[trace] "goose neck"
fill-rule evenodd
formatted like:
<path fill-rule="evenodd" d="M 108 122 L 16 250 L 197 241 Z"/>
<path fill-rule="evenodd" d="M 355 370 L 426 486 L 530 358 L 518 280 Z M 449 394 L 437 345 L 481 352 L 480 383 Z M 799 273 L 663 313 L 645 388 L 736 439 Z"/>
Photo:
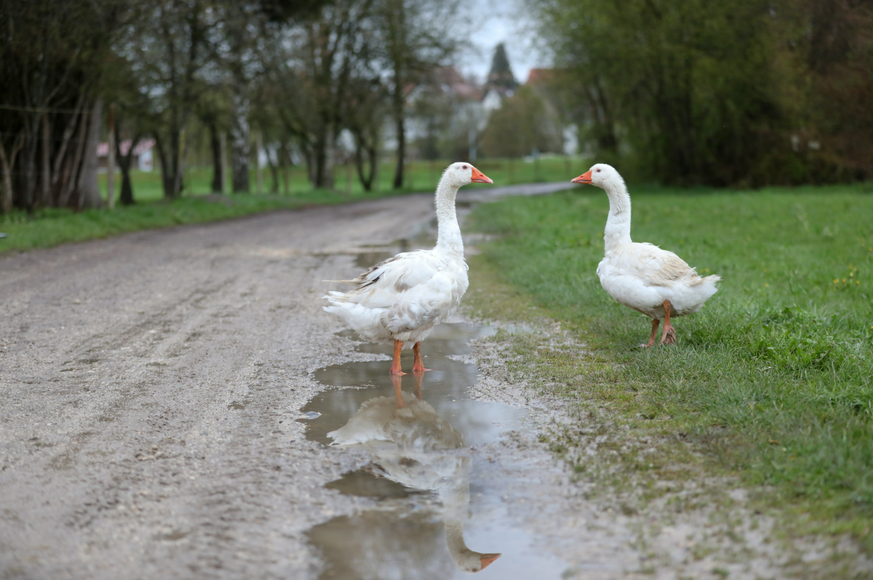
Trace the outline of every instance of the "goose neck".
<path fill-rule="evenodd" d="M 452 518 L 444 520 L 444 527 L 446 542 L 451 556 L 454 561 L 458 562 L 462 559 L 464 555 L 470 552 L 469 548 L 466 546 L 463 535 L 464 531 L 464 527 L 463 522 L 459 519 Z"/>
<path fill-rule="evenodd" d="M 464 248 L 460 230 L 457 219 L 455 200 L 459 188 L 443 180 L 441 180 L 436 192 L 435 201 L 438 230 L 437 247 L 451 254 L 463 255 Z"/>
<path fill-rule="evenodd" d="M 631 243 L 630 229 L 631 225 L 631 201 L 624 182 L 610 182 L 604 188 L 608 196 L 610 208 L 604 234 L 605 251 L 609 253 L 622 245 Z"/>

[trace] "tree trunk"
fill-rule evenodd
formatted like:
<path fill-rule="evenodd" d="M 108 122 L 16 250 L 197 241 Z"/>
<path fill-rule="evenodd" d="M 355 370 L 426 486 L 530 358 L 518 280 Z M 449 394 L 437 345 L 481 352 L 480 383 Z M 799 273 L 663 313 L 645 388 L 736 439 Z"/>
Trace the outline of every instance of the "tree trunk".
<path fill-rule="evenodd" d="M 97 148 L 99 144 L 99 140 L 102 106 L 102 101 L 98 98 L 94 104 L 88 129 L 86 149 L 82 172 L 80 178 L 81 184 L 79 202 L 79 209 L 99 208 L 103 206 L 103 201 L 100 193 L 98 179 L 98 165 Z"/>
<path fill-rule="evenodd" d="M 158 151 L 161 164 L 162 180 L 162 185 L 165 199 L 175 199 L 179 194 L 181 183 L 181 152 L 182 140 L 181 133 L 178 129 L 172 128 L 169 134 L 169 152 L 166 144 L 159 134 L 155 135 L 156 144 Z"/>
<path fill-rule="evenodd" d="M 115 109 L 114 104 L 110 104 L 108 112 L 108 126 L 107 169 L 107 203 L 109 209 L 113 209 L 115 204 L 115 128 L 115 122 L 114 117 Z"/>
<path fill-rule="evenodd" d="M 333 172 L 334 154 L 334 137 L 332 127 L 325 125 L 322 129 L 321 133 L 316 140 L 315 149 L 313 153 L 314 161 L 314 169 L 312 183 L 314 188 L 332 189 L 334 186 Z"/>
<path fill-rule="evenodd" d="M 378 155 L 376 147 L 358 143 L 355 153 L 355 162 L 357 169 L 359 179 L 365 191 L 371 191 L 374 182 L 377 175 L 378 163 Z M 364 154 L 366 154 L 368 171 L 365 171 L 364 164 Z"/>
<path fill-rule="evenodd" d="M 0 170 L 3 174 L 2 189 L 0 193 L 0 211 L 5 214 L 10 213 L 13 207 L 13 192 L 12 171 L 15 165 L 15 159 L 24 142 L 24 136 L 22 132 L 16 137 L 8 158 L 1 141 L 0 144 Z"/>
<path fill-rule="evenodd" d="M 24 161 L 25 175 L 24 198 L 24 206 L 29 216 L 32 215 L 34 210 L 34 198 L 36 182 L 36 163 L 35 158 L 39 140 L 37 136 L 39 131 L 40 117 L 32 114 L 32 126 L 27 125 L 28 121 L 25 121 L 25 127 L 28 126 L 27 138 Z"/>
<path fill-rule="evenodd" d="M 270 169 L 271 177 L 271 184 L 270 193 L 274 194 L 278 194 L 279 190 L 279 166 L 278 151 L 274 149 L 273 153 L 276 157 L 275 162 L 269 148 L 265 149 L 265 150 L 265 155 Z"/>
<path fill-rule="evenodd" d="M 223 193 L 223 184 L 222 173 L 223 169 L 222 156 L 222 147 L 218 129 L 215 122 L 210 122 L 208 126 L 210 135 L 210 142 L 212 155 L 213 175 L 211 186 L 211 191 L 215 193 Z"/>
<path fill-rule="evenodd" d="M 135 203 L 130 175 L 130 168 L 133 156 L 133 152 L 141 138 L 139 134 L 135 135 L 131 141 L 130 147 L 128 150 L 127 155 L 123 155 L 120 149 L 121 144 L 119 123 L 114 126 L 116 155 L 122 175 L 122 181 L 120 195 L 120 204 L 127 206 L 132 205 Z"/>
<path fill-rule="evenodd" d="M 289 174 L 288 167 L 290 159 L 290 154 L 284 142 L 280 142 L 279 149 L 277 153 L 278 161 L 282 176 L 283 184 L 283 193 L 288 196 L 290 193 Z"/>
<path fill-rule="evenodd" d="M 260 156 L 262 148 L 262 133 L 257 131 L 256 138 L 255 156 L 256 174 L 256 192 L 259 194 L 263 194 L 263 174 L 260 162 Z"/>
<path fill-rule="evenodd" d="M 228 194 L 227 181 L 227 134 L 223 130 L 220 134 L 220 169 L 219 173 L 220 177 L 220 190 L 222 194 Z"/>
<path fill-rule="evenodd" d="M 185 150 L 185 131 L 183 128 L 179 133 L 178 138 L 177 151 L 174 164 L 175 168 L 173 184 L 173 189 L 174 197 L 180 197 L 183 185 L 183 177 L 185 158 L 184 160 Z"/>
<path fill-rule="evenodd" d="M 249 99 L 239 91 L 235 91 L 233 97 L 234 115 L 231 130 L 232 177 L 233 189 L 235 193 L 250 193 L 249 174 L 249 158 L 250 154 L 249 139 L 250 130 L 248 118 L 249 110 Z"/>
<path fill-rule="evenodd" d="M 36 204 L 40 206 L 51 205 L 51 165 L 50 161 L 51 155 L 51 134 L 48 114 L 44 113 L 42 119 L 41 157 L 40 184 L 40 194 Z"/>
<path fill-rule="evenodd" d="M 65 185 L 62 179 L 67 179 L 69 168 L 69 160 L 67 160 L 67 169 L 64 169 L 64 163 L 67 150 L 72 140 L 81 113 L 85 104 L 85 93 L 80 93 L 74 110 L 74 114 L 69 117 L 64 130 L 60 146 L 56 154 L 52 174 L 51 187 L 52 185 L 53 195 L 59 198 Z M 59 199 L 55 199 L 55 205 L 60 205 Z"/>
<path fill-rule="evenodd" d="M 399 112 L 395 109 L 395 120 L 397 136 L 397 155 L 396 168 L 393 186 L 394 190 L 402 188 L 404 180 L 404 172 L 405 150 L 406 146 L 405 137 L 405 118 L 401 108 Z"/>
<path fill-rule="evenodd" d="M 161 172 L 161 181 L 163 193 L 165 198 L 171 197 L 170 195 L 171 189 L 168 185 L 168 175 L 171 171 L 169 164 L 168 154 L 164 140 L 161 138 L 159 133 L 155 133 L 156 148 L 158 152 L 158 157 L 160 162 Z"/>
<path fill-rule="evenodd" d="M 59 195 L 58 204 L 59 207 L 67 207 L 70 203 L 70 199 L 75 189 L 78 182 L 77 177 L 80 171 L 81 162 L 87 137 L 88 117 L 89 113 L 85 112 L 87 108 L 83 106 L 80 115 L 77 115 L 78 121 L 78 128 L 74 141 L 76 144 L 76 149 L 73 158 L 66 163 L 60 185 L 61 191 Z"/>

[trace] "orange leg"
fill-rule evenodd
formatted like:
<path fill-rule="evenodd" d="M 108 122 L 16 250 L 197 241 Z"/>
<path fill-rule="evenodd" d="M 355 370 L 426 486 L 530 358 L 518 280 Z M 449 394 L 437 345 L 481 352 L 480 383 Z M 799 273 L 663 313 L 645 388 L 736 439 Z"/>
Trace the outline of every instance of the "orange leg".
<path fill-rule="evenodd" d="M 422 394 L 421 389 L 424 373 L 420 372 L 418 373 L 414 373 L 415 389 L 414 394 L 417 399 L 422 400 Z"/>
<path fill-rule="evenodd" d="M 405 405 L 403 399 L 401 388 L 401 382 L 402 380 L 400 374 L 392 374 L 391 379 L 394 389 L 397 409 L 404 408 Z"/>
<path fill-rule="evenodd" d="M 424 367 L 420 352 L 421 341 L 414 343 L 413 349 L 414 355 L 414 360 L 413 373 L 422 373 L 431 370 Z"/>
<path fill-rule="evenodd" d="M 670 301 L 666 300 L 662 303 L 665 309 L 665 322 L 662 337 L 660 343 L 663 344 L 676 344 L 676 333 L 670 322 L 670 314 L 671 306 Z"/>
<path fill-rule="evenodd" d="M 389 372 L 393 375 L 401 376 L 406 374 L 401 371 L 401 366 L 400 362 L 401 356 L 401 351 L 403 346 L 403 342 L 395 339 L 394 344 L 394 357 L 392 366 Z"/>
<path fill-rule="evenodd" d="M 653 346 L 655 342 L 657 330 L 659 326 L 660 322 L 658 319 L 652 319 L 652 330 L 648 342 L 640 345 L 640 347 L 647 348 Z"/>

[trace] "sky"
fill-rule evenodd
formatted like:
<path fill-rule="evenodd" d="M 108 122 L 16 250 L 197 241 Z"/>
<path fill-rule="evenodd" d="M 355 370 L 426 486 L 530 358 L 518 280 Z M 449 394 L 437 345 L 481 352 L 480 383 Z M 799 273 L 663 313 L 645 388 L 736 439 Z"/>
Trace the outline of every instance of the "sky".
<path fill-rule="evenodd" d="M 533 48 L 532 37 L 523 6 L 520 0 L 468 0 L 467 4 L 472 11 L 482 22 L 470 39 L 475 47 L 474 51 L 469 51 L 460 57 L 458 67 L 462 74 L 476 76 L 480 81 L 484 81 L 490 69 L 494 49 L 500 42 L 504 42 L 512 71 L 517 81 L 524 83 L 527 79 L 530 68 L 548 67 L 547 61 Z"/>

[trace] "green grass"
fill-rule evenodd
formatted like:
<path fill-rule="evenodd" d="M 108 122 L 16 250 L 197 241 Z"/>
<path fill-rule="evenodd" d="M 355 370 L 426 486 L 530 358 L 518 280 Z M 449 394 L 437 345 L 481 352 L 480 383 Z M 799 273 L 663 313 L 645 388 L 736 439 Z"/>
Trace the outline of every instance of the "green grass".
<path fill-rule="evenodd" d="M 292 209 L 314 204 L 332 204 L 375 197 L 379 194 L 347 196 L 327 191 L 316 191 L 303 192 L 295 196 L 243 195 L 223 196 L 216 195 L 183 197 L 172 202 L 160 200 L 141 203 L 128 207 L 117 207 L 112 211 L 103 209 L 74 212 L 69 210 L 51 209 L 38 210 L 33 217 L 29 217 L 22 211 L 0 217 L 0 231 L 7 233 L 8 238 L 0 240 L 0 253 L 52 247 L 64 243 L 82 241 L 135 231 L 222 220 L 262 212 L 281 209 Z"/>
<path fill-rule="evenodd" d="M 186 173 L 182 197 L 171 202 L 163 199 L 160 171 L 132 173 L 135 205 L 128 208 L 118 205 L 111 211 L 105 209 L 76 212 L 64 209 L 39 209 L 30 217 L 20 210 L 0 217 L 0 230 L 9 237 L 0 240 L 0 253 L 50 247 L 63 243 L 80 241 L 146 229 L 227 219 L 270 210 L 299 207 L 310 204 L 332 204 L 408 193 L 434 190 L 447 161 L 417 161 L 408 163 L 405 184 L 399 191 L 391 188 L 394 166 L 388 162 L 381 165 L 378 185 L 372 193 L 364 191 L 350 165 L 335 168 L 335 187 L 333 191 L 311 189 L 304 168 L 296 166 L 289 171 L 289 193 L 284 195 L 284 186 L 280 182 L 280 194 L 235 194 L 227 196 L 209 196 L 213 171 L 209 168 L 191 167 Z M 483 160 L 476 165 L 499 185 L 569 179 L 570 158 L 544 158 L 534 163 L 521 160 Z M 263 173 L 264 190 L 269 190 L 272 183 L 270 172 L 266 167 Z M 106 199 L 106 174 L 99 175 L 99 184 Z M 257 191 L 256 171 L 251 171 L 251 191 Z M 120 180 L 116 180 L 116 192 L 120 191 Z M 468 187 L 490 187 L 475 184 Z"/>
<path fill-rule="evenodd" d="M 496 185 L 508 185 L 522 183 L 567 181 L 575 176 L 572 168 L 584 163 L 577 158 L 544 156 L 535 162 L 518 159 L 484 159 L 475 163 L 476 167 L 493 179 Z M 429 161 L 411 161 L 406 164 L 404 185 L 400 192 L 418 192 L 434 190 L 442 172 L 450 162 L 446 160 Z M 134 196 L 137 201 L 153 201 L 163 198 L 160 171 L 147 172 L 132 171 Z M 211 193 L 212 169 L 208 167 L 191 167 L 185 172 L 184 195 Z M 356 169 L 350 164 L 336 166 L 334 171 L 335 185 L 334 189 L 339 193 L 362 195 L 364 191 L 357 177 Z M 288 180 L 289 194 L 295 195 L 311 189 L 304 166 L 295 166 L 288 169 Z M 392 192 L 395 167 L 393 163 L 383 162 L 380 166 L 377 181 L 373 189 L 377 192 Z M 269 168 L 262 168 L 263 193 L 272 193 L 273 179 Z M 250 191 L 257 192 L 257 173 L 254 169 L 250 173 Z M 106 174 L 100 174 L 99 184 L 105 199 L 106 193 Z M 284 195 L 284 183 L 280 177 L 277 194 Z M 120 187 L 120 173 L 116 183 L 116 193 Z"/>
<path fill-rule="evenodd" d="M 485 288 L 471 294 L 471 304 L 483 313 L 509 318 L 533 304 L 535 313 L 557 319 L 592 350 L 591 355 L 554 351 L 535 345 L 520 349 L 530 374 L 548 373 L 553 388 L 581 403 L 591 399 L 610 408 L 639 434 L 654 433 L 665 441 L 690 441 L 714 472 L 736 474 L 743 483 L 764 491 L 759 501 L 797 512 L 802 531 L 850 532 L 873 552 L 870 524 L 873 509 L 873 184 L 855 186 L 764 190 L 749 192 L 672 190 L 633 187 L 633 238 L 673 250 L 703 274 L 718 273 L 723 279 L 719 291 L 698 314 L 676 320 L 678 346 L 640 349 L 650 330 L 648 319 L 614 302 L 602 289 L 595 271 L 603 255 L 602 233 L 609 207 L 604 192 L 592 187 L 537 198 L 515 198 L 476 208 L 467 227 L 499 236 L 472 261 L 471 274 Z M 558 447 L 575 444 L 580 437 L 569 432 Z M 633 453 L 627 453 L 626 462 L 638 461 Z"/>

